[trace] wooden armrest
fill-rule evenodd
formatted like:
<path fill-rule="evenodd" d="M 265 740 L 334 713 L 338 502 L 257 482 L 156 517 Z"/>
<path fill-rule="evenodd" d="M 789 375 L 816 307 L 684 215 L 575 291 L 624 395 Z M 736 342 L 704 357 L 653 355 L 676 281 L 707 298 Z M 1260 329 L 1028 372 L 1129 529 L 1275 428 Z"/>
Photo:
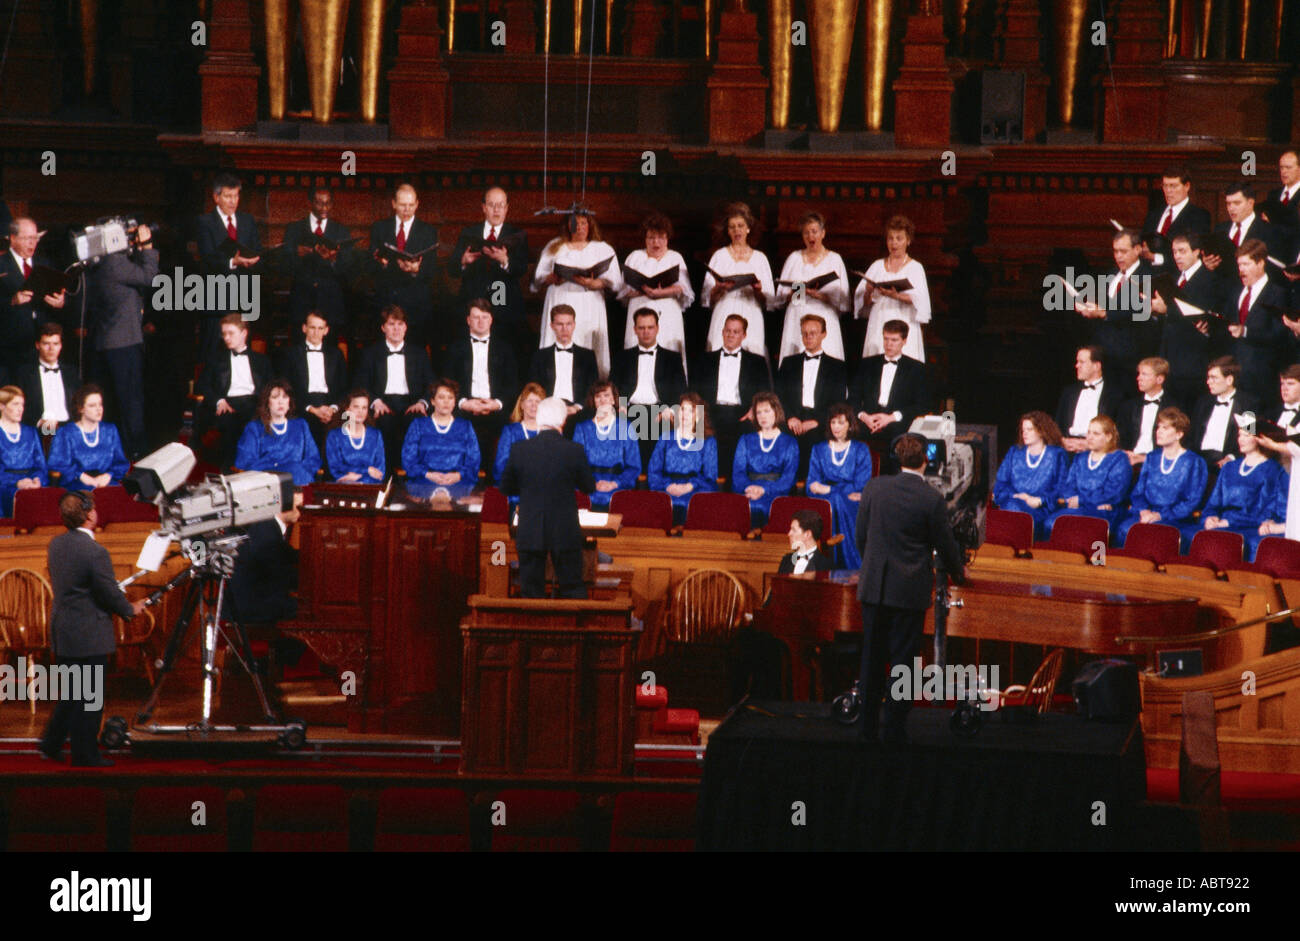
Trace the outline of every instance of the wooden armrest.
<path fill-rule="evenodd" d="M 823 541 L 824 546 L 831 547 L 838 545 L 844 541 L 844 534 L 835 534 Z"/>

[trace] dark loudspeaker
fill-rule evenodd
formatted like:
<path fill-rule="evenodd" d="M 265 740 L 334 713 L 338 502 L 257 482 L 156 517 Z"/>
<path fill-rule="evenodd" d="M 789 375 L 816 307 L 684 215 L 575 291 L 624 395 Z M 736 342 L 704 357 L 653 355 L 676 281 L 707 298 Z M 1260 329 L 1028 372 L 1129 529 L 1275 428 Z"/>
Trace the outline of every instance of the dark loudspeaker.
<path fill-rule="evenodd" d="M 1078 714 L 1086 718 L 1104 721 L 1128 721 L 1142 712 L 1137 668 L 1134 664 L 1124 661 L 1109 659 L 1088 663 L 1081 668 L 1072 684 L 1072 694 Z"/>
<path fill-rule="evenodd" d="M 970 143 L 986 144 L 1007 143 L 1021 143 L 1024 139 L 1024 112 L 1025 76 L 1023 72 L 982 70 L 968 74 L 960 100 L 958 126 L 963 129 L 963 137 Z"/>

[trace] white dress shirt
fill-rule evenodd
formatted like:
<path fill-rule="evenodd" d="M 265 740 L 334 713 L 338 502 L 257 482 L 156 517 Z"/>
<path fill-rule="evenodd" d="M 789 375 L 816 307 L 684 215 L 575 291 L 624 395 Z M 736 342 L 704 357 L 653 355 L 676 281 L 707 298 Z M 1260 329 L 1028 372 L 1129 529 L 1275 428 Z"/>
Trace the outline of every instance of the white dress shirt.
<path fill-rule="evenodd" d="M 815 390 L 818 376 L 822 353 L 809 354 L 805 349 L 803 365 L 801 404 L 803 408 L 815 408 Z M 814 358 L 809 358 L 810 354 Z"/>
<path fill-rule="evenodd" d="M 1156 416 L 1163 404 L 1163 395 L 1155 396 L 1145 395 L 1142 408 L 1139 435 L 1134 448 L 1135 453 L 1142 454 L 1147 454 L 1154 450 L 1153 430 L 1154 430 Z"/>
<path fill-rule="evenodd" d="M 326 381 L 323 348 L 319 346 L 313 346 L 306 344 L 306 359 L 308 371 L 308 393 L 328 393 L 329 389 Z"/>
<path fill-rule="evenodd" d="M 1109 298 L 1113 300 L 1117 298 L 1121 285 L 1121 279 L 1127 291 L 1132 289 L 1127 289 L 1127 284 L 1135 277 L 1141 263 L 1140 259 L 1120 274 L 1113 276 L 1108 287 L 1107 293 Z"/>
<path fill-rule="evenodd" d="M 570 402 L 575 401 L 572 377 L 574 360 L 573 345 L 561 346 L 557 342 L 553 356 L 555 367 L 555 381 L 552 395 Z M 563 351 L 569 351 L 566 355 Z"/>
<path fill-rule="evenodd" d="M 741 405 L 739 387 L 741 356 L 742 348 L 738 347 L 733 351 L 729 351 L 724 347 L 720 353 L 717 388 L 716 405 Z"/>
<path fill-rule="evenodd" d="M 62 380 L 61 365 L 56 363 L 55 368 L 60 371 L 49 372 L 44 362 L 39 362 L 38 366 L 43 397 L 43 410 L 41 420 L 51 420 L 59 422 L 65 422 L 69 420 L 64 386 Z"/>
<path fill-rule="evenodd" d="M 471 334 L 472 371 L 471 373 L 470 398 L 491 399 L 491 392 L 488 365 L 489 337 L 477 337 Z"/>
<path fill-rule="evenodd" d="M 1179 286 L 1185 285 L 1200 269 L 1202 265 L 1201 259 L 1197 258 L 1189 267 L 1180 273 L 1178 281 Z"/>
<path fill-rule="evenodd" d="M 882 408 L 887 407 L 892 390 L 892 386 L 896 377 L 899 358 L 891 359 L 886 358 L 882 366 L 878 403 Z M 903 416 L 901 411 L 896 410 L 890 414 L 894 422 L 901 421 Z"/>
<path fill-rule="evenodd" d="M 385 341 L 388 352 L 401 354 L 396 356 L 390 355 L 386 357 L 386 364 L 387 374 L 384 395 L 409 395 L 410 393 L 406 377 L 404 345 L 395 347 L 389 342 Z"/>
<path fill-rule="evenodd" d="M 1200 450 L 1212 450 L 1217 451 L 1222 448 L 1225 441 L 1229 423 L 1232 418 L 1232 402 L 1235 396 L 1235 390 L 1224 396 L 1218 397 L 1216 405 L 1212 408 L 1200 446 Z"/>
<path fill-rule="evenodd" d="M 1290 406 L 1283 402 L 1282 408 L 1277 423 L 1282 428 L 1289 431 L 1297 424 L 1297 420 L 1300 419 L 1300 402 Z"/>
<path fill-rule="evenodd" d="M 1166 218 L 1168 219 L 1168 225 L 1172 228 L 1173 224 L 1184 209 L 1190 203 L 1190 197 L 1184 197 L 1181 201 L 1171 206 L 1167 206 L 1158 223 L 1156 229 L 1157 233 L 1164 227 Z M 1154 264 L 1161 267 L 1165 262 L 1163 253 L 1154 253 Z"/>
<path fill-rule="evenodd" d="M 238 228 L 236 218 L 232 215 L 228 216 L 218 209 L 217 212 L 223 228 L 228 234 L 230 229 L 234 229 L 238 233 Z M 228 269 L 233 270 L 236 268 L 233 256 L 228 262 Z"/>
<path fill-rule="evenodd" d="M 1244 243 L 1244 237 L 1239 240 L 1237 235 L 1246 233 L 1250 228 L 1255 218 L 1255 213 L 1253 212 L 1240 223 L 1234 223 L 1229 230 L 1229 238 L 1236 242 L 1240 241 Z"/>
<path fill-rule="evenodd" d="M 255 385 L 252 377 L 248 349 L 239 351 L 232 351 L 230 355 L 231 369 L 231 380 L 226 397 L 249 396 L 255 394 Z M 243 354 L 235 356 L 235 352 Z"/>
<path fill-rule="evenodd" d="M 397 237 L 409 238 L 410 234 L 410 222 L 404 222 L 400 217 L 394 216 L 396 225 L 394 246 L 396 242 Z"/>
<path fill-rule="evenodd" d="M 658 398 L 655 383 L 655 369 L 658 347 L 647 349 L 638 345 L 637 366 L 637 383 L 634 391 L 629 400 L 632 404 L 646 405 L 658 403 Z"/>
<path fill-rule="evenodd" d="M 1251 285 L 1247 287 L 1243 287 L 1236 300 L 1238 316 L 1243 298 L 1249 297 L 1247 304 L 1248 311 L 1253 308 L 1258 299 L 1260 294 L 1268 282 L 1267 277 L 1260 277 Z M 1247 331 L 1246 326 L 1242 323 L 1242 337 L 1246 337 Z"/>
<path fill-rule="evenodd" d="M 792 553 L 793 559 L 793 574 L 801 574 L 805 572 L 816 550 L 814 549 L 802 550 Z"/>
<path fill-rule="evenodd" d="M 25 259 L 19 255 L 17 251 L 11 248 L 10 253 L 16 264 L 17 264 L 19 273 L 22 274 L 24 265 L 26 265 L 34 269 L 34 259 Z"/>
<path fill-rule="evenodd" d="M 1087 432 L 1088 424 L 1098 415 L 1100 398 L 1104 385 L 1104 380 L 1098 380 L 1094 383 L 1086 384 L 1080 390 L 1074 413 L 1067 435 L 1071 437 L 1083 437 Z"/>

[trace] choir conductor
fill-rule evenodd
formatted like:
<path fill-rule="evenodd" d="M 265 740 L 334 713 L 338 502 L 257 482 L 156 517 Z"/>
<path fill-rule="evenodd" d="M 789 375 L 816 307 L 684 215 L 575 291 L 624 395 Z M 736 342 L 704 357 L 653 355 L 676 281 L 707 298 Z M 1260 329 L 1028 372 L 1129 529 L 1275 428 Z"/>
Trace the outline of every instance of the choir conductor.
<path fill-rule="evenodd" d="M 559 590 L 557 597 L 575 599 L 587 598 L 582 575 L 582 554 L 583 538 L 579 524 L 575 490 L 590 494 L 595 488 L 594 476 L 582 446 L 563 437 L 562 432 L 567 415 L 567 406 L 563 399 L 552 396 L 539 404 L 536 420 L 540 430 L 535 437 L 519 441 L 512 448 L 501 481 L 501 488 L 507 496 L 519 496 L 518 523 L 516 538 L 522 596 L 527 598 L 545 597 L 545 563 L 548 552 L 552 558 Z"/>
<path fill-rule="evenodd" d="M 872 478 L 863 489 L 857 520 L 856 539 L 862 560 L 858 585 L 864 631 L 860 688 L 863 697 L 864 737 L 871 742 L 878 733 L 880 703 L 886 688 L 887 671 L 899 663 L 910 669 L 921 643 L 925 611 L 930 606 L 934 577 L 931 550 L 937 550 L 940 563 L 956 583 L 964 582 L 964 558 L 951 529 L 945 499 L 925 480 L 926 446 L 924 439 L 908 433 L 897 440 L 893 452 L 902 469 L 898 475 Z M 886 701 L 884 739 L 887 744 L 907 743 L 906 721 L 912 702 L 890 698 Z"/>

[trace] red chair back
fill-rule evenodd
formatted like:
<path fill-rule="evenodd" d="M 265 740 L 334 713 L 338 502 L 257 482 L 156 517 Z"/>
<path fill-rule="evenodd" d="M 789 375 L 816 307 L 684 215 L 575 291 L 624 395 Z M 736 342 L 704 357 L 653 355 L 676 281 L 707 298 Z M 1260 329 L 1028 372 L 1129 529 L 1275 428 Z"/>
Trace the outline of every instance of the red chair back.
<path fill-rule="evenodd" d="M 496 852 L 506 851 L 577 852 L 582 849 L 581 832 L 582 828 L 580 796 L 575 791 L 507 790 L 499 793 L 494 804 L 499 802 L 504 813 L 504 824 L 492 826 L 491 851 Z"/>
<path fill-rule="evenodd" d="M 826 499 L 811 497 L 781 496 L 774 499 L 772 503 L 768 522 L 762 532 L 783 535 L 787 533 L 794 513 L 800 510 L 813 510 L 821 515 L 823 526 L 823 539 L 829 538 L 832 533 L 832 511 L 830 503 Z"/>
<path fill-rule="evenodd" d="M 379 794 L 374 849 L 379 852 L 466 852 L 471 849 L 470 834 L 469 803 L 464 791 L 458 788 L 391 787 Z"/>
<path fill-rule="evenodd" d="M 483 502 L 481 516 L 481 523 L 488 523 L 509 524 L 509 506 L 507 498 L 501 490 L 493 485 L 483 491 Z"/>
<path fill-rule="evenodd" d="M 618 795 L 615 801 L 611 829 L 610 848 L 612 852 L 638 851 L 659 852 L 668 851 L 689 852 L 694 850 L 697 796 L 693 793 L 624 792 Z"/>
<path fill-rule="evenodd" d="M 1203 530 L 1194 535 L 1187 558 L 1189 562 L 1210 567 L 1219 573 L 1242 562 L 1244 547 L 1244 538 L 1241 534 L 1214 530 Z"/>
<path fill-rule="evenodd" d="M 576 503 L 579 510 L 590 510 L 591 506 L 591 495 L 575 490 Z"/>
<path fill-rule="evenodd" d="M 43 487 L 17 491 L 15 495 L 13 516 L 15 528 L 21 531 L 29 531 L 39 526 L 57 526 L 63 524 L 58 509 L 59 502 L 67 491 L 60 487 Z"/>
<path fill-rule="evenodd" d="M 16 787 L 9 802 L 7 851 L 12 852 L 93 852 L 102 853 L 107 851 L 106 791 L 99 787 L 69 787 L 42 785 L 31 787 Z"/>
<path fill-rule="evenodd" d="M 269 785 L 262 788 L 257 797 L 253 837 L 253 852 L 345 852 L 348 848 L 348 821 L 346 793 L 338 785 Z"/>
<path fill-rule="evenodd" d="M 182 786 L 146 786 L 138 789 L 133 800 L 130 828 L 130 849 L 134 852 L 227 852 L 228 846 L 227 810 L 224 789 L 213 786 L 186 785 Z M 203 802 L 203 825 L 194 824 L 196 812 L 194 801 Z"/>
<path fill-rule="evenodd" d="M 685 526 L 686 530 L 732 532 L 743 536 L 751 530 L 749 501 L 743 494 L 729 493 L 699 493 L 692 496 L 688 504 Z"/>
<path fill-rule="evenodd" d="M 987 510 L 985 542 L 996 545 L 1010 546 L 1018 552 L 1028 551 L 1032 547 L 1034 526 L 1033 517 L 1024 512 L 1003 510 L 991 507 Z"/>
<path fill-rule="evenodd" d="M 1276 578 L 1300 578 L 1300 542 L 1280 537 L 1270 536 L 1262 540 L 1258 547 L 1255 562 L 1255 566 Z"/>
<path fill-rule="evenodd" d="M 1178 560 L 1181 534 L 1177 528 L 1165 524 L 1137 523 L 1129 529 L 1123 549 L 1129 555 L 1147 559 L 1158 565 L 1163 565 Z"/>
<path fill-rule="evenodd" d="M 622 514 L 622 525 L 626 527 L 639 527 L 659 529 L 665 531 L 671 530 L 673 518 L 671 497 L 667 493 L 660 491 L 619 490 L 614 493 L 610 503 L 610 513 Z"/>
<path fill-rule="evenodd" d="M 138 522 L 147 522 L 155 524 L 159 523 L 159 512 L 155 505 L 138 501 L 131 497 L 122 486 L 115 485 L 96 489 L 93 495 L 101 526 L 106 526 L 115 523 Z"/>
<path fill-rule="evenodd" d="M 1047 546 L 1054 549 L 1070 552 L 1077 552 L 1091 557 L 1099 541 L 1104 549 L 1108 542 L 1109 526 L 1105 520 L 1086 516 L 1062 516 L 1054 523 Z"/>

